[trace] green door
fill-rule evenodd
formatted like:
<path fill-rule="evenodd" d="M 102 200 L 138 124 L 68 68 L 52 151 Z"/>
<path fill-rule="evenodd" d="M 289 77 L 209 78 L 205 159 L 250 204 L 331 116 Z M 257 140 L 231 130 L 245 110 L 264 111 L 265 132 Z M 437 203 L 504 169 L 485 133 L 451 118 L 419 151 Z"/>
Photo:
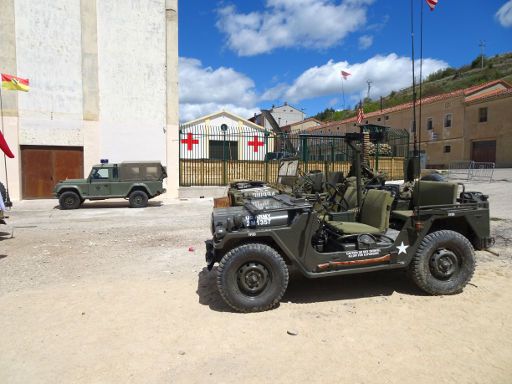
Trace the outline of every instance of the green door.
<path fill-rule="evenodd" d="M 101 168 L 96 170 L 96 172 L 92 172 L 91 177 L 90 198 L 98 197 L 109 197 L 111 193 L 111 174 L 112 170 L 108 168 Z"/>

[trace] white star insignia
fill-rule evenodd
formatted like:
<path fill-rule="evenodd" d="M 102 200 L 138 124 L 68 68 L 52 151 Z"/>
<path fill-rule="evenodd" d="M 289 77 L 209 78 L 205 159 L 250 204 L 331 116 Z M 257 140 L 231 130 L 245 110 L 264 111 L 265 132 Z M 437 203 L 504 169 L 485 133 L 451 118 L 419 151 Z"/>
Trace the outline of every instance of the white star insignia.
<path fill-rule="evenodd" d="M 403 241 L 402 240 L 401 245 L 397 246 L 398 252 L 399 250 L 398 254 L 405 253 L 403 254 L 407 254 L 407 249 L 409 246 L 410 245 L 405 245 Z"/>

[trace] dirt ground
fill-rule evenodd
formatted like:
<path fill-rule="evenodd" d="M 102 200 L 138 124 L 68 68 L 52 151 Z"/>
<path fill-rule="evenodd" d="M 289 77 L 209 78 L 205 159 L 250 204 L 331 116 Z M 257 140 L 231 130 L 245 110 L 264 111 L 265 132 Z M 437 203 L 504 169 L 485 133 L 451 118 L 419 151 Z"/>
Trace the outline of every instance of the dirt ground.
<path fill-rule="evenodd" d="M 214 274 L 204 268 L 204 240 L 210 237 L 209 224 L 212 203 L 210 199 L 169 200 L 155 201 L 146 209 L 130 209 L 123 201 L 87 203 L 78 211 L 60 211 L 53 200 L 16 202 L 8 227 L 0 226 L 0 232 L 14 230 L 14 238 L 2 236 L 0 242 L 0 383 L 242 383 L 263 382 L 286 383 L 318 382 L 327 383 L 512 383 L 512 211 L 510 200 L 510 181 L 476 186 L 491 194 L 493 235 L 497 237 L 496 255 L 478 251 L 478 266 L 473 279 L 461 295 L 434 297 L 424 295 L 399 271 L 342 277 L 311 281 L 294 274 L 280 306 L 276 310 L 253 314 L 235 314 L 224 304 L 217 291 Z"/>

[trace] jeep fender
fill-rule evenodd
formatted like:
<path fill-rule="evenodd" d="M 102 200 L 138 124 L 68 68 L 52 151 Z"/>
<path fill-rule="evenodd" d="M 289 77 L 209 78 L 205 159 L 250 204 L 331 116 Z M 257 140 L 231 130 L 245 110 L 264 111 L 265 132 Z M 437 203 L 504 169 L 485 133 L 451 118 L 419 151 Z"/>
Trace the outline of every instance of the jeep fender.
<path fill-rule="evenodd" d="M 77 193 L 79 195 L 80 199 L 84 199 L 79 187 L 76 185 L 66 185 L 58 188 L 55 193 L 56 197 L 59 197 L 63 192 L 70 191 Z"/>
<path fill-rule="evenodd" d="M 128 198 L 133 191 L 136 190 L 141 190 L 147 193 L 148 197 L 151 198 L 155 195 L 154 194 L 148 186 L 144 183 L 134 183 L 131 187 L 126 196 L 124 197 L 127 198 Z"/>

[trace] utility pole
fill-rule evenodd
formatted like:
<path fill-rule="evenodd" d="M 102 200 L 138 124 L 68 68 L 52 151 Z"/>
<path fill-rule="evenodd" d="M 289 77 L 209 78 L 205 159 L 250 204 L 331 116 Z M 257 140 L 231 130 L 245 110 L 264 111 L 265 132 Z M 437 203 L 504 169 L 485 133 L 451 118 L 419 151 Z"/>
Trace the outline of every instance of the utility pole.
<path fill-rule="evenodd" d="M 367 80 L 368 87 L 367 92 L 367 99 L 371 98 L 370 97 L 370 93 L 372 81 L 371 80 Z"/>
<path fill-rule="evenodd" d="M 480 57 L 481 55 L 481 69 L 485 68 L 484 67 L 484 50 L 486 46 L 486 44 L 484 40 L 481 40 L 479 45 L 481 52 Z"/>

